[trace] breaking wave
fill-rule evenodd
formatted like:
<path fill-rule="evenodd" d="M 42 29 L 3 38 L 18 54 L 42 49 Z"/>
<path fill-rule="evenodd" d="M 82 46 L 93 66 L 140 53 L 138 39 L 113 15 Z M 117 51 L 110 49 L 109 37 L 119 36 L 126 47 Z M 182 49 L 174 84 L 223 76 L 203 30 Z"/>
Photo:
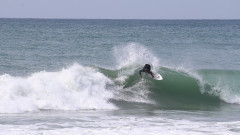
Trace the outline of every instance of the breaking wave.
<path fill-rule="evenodd" d="M 240 80 L 240 71 L 234 70 L 202 69 L 195 70 L 171 68 L 160 64 L 159 59 L 152 54 L 148 49 L 138 44 L 132 43 L 125 46 L 118 46 L 113 49 L 113 53 L 117 63 L 115 68 L 109 69 L 103 67 L 89 66 L 84 66 L 76 63 L 59 71 L 53 72 L 42 71 L 34 73 L 29 76 L 23 77 L 17 77 L 6 74 L 0 75 L 0 113 L 18 113 L 30 111 L 36 111 L 48 109 L 53 110 L 70 110 L 93 109 L 116 109 L 133 108 L 137 107 L 144 108 L 149 107 L 163 109 L 194 109 L 211 108 L 218 106 L 222 103 L 240 104 L 240 85 L 237 80 Z M 158 72 L 163 76 L 163 80 L 159 81 L 150 78 L 146 75 L 141 79 L 138 72 L 146 62 L 153 66 L 153 72 Z"/>

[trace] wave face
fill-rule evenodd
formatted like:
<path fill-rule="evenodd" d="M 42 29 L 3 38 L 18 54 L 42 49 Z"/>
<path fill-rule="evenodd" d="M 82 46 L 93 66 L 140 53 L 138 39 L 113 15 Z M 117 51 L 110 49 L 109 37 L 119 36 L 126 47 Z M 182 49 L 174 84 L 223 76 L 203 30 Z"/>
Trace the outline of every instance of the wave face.
<path fill-rule="evenodd" d="M 102 67 L 92 66 L 83 66 L 77 63 L 69 67 L 56 72 L 49 72 L 45 71 L 37 72 L 25 77 L 16 77 L 6 74 L 0 76 L 0 113 L 19 113 L 29 111 L 37 111 L 46 109 L 55 110 L 70 110 L 93 109 L 116 109 L 145 108 L 168 109 L 210 109 L 221 106 L 223 104 L 240 104 L 240 85 L 238 81 L 240 78 L 240 71 L 232 70 L 220 70 L 208 69 L 190 70 L 182 68 L 180 69 L 162 65 L 160 67 L 160 60 L 152 54 L 150 50 L 138 44 L 132 43 L 128 45 L 115 47 L 113 51 L 117 64 L 114 68 L 110 69 Z M 138 72 L 146 62 L 153 66 L 153 72 L 157 72 L 161 74 L 164 79 L 160 81 L 155 80 L 146 75 L 140 78 Z"/>
<path fill-rule="evenodd" d="M 111 77 L 115 84 L 121 86 L 120 90 L 115 94 L 118 100 L 126 102 L 137 103 L 143 103 L 153 107 L 171 109 L 195 109 L 210 108 L 217 107 L 225 103 L 229 103 L 240 104 L 240 89 L 239 91 L 240 85 L 238 81 L 240 78 L 240 71 L 232 70 L 222 70 L 206 69 L 188 70 L 190 69 L 172 67 L 167 65 L 160 65 L 161 61 L 148 49 L 138 44 L 133 43 L 126 46 L 120 46 L 114 48 L 114 53 L 118 62 L 117 67 L 118 70 L 99 70 L 107 76 Z M 158 72 L 165 78 L 161 81 L 157 81 L 150 78 L 146 75 L 143 80 L 139 78 L 138 72 L 146 62 L 153 66 L 153 72 Z"/>
<path fill-rule="evenodd" d="M 135 107 L 148 107 L 162 109 L 211 109 L 229 103 L 240 104 L 239 100 L 240 98 L 239 84 L 237 82 L 240 76 L 240 71 L 218 70 L 209 69 L 186 71 L 180 70 L 163 67 L 159 68 L 158 72 L 162 75 L 164 79 L 160 81 L 152 79 L 147 75 L 146 75 L 141 79 L 138 74 L 139 68 L 133 71 L 133 73 L 129 74 L 128 70 L 133 68 L 130 66 L 119 70 L 111 70 L 100 68 L 99 67 L 99 71 L 113 80 L 115 86 L 118 86 L 118 90 L 114 91 L 114 103 L 118 106 L 123 108 L 128 107 L 128 108 Z"/>

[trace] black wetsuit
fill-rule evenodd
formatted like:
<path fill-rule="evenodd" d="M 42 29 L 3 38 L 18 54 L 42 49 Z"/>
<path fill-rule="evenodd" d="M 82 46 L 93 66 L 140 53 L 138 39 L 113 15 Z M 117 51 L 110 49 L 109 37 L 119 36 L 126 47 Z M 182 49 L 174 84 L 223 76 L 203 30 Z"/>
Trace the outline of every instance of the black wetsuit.
<path fill-rule="evenodd" d="M 149 64 L 145 64 L 145 65 L 142 70 L 139 71 L 140 76 L 141 74 L 141 72 L 146 72 L 144 71 L 145 69 L 147 73 L 152 75 L 153 77 L 153 73 L 151 71 L 151 66 Z"/>

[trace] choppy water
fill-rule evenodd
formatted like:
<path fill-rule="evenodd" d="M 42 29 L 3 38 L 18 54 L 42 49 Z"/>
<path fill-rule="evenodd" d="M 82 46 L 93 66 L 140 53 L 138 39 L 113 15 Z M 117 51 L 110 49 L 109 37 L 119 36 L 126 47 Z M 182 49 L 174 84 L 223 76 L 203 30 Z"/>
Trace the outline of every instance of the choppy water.
<path fill-rule="evenodd" d="M 240 20 L 234 20 L 59 20 L 37 19 L 0 19 L 0 122 L 0 133 L 9 134 L 137 134 L 240 134 L 240 119 L 239 115 L 240 107 L 240 69 Z M 165 78 L 161 81 L 153 80 L 146 75 L 141 79 L 137 73 L 145 63 L 151 64 L 154 72 L 160 73 Z"/>

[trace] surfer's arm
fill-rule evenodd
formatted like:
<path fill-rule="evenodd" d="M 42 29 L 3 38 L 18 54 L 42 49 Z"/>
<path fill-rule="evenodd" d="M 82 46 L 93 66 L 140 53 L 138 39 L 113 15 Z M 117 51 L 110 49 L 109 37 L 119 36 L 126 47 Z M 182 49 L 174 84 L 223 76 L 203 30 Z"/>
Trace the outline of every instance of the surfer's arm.
<path fill-rule="evenodd" d="M 150 70 L 149 74 L 151 74 L 152 78 L 154 78 L 153 74 Z"/>
<path fill-rule="evenodd" d="M 142 77 L 141 72 L 143 72 L 143 70 L 140 70 L 139 72 L 141 79 Z"/>

